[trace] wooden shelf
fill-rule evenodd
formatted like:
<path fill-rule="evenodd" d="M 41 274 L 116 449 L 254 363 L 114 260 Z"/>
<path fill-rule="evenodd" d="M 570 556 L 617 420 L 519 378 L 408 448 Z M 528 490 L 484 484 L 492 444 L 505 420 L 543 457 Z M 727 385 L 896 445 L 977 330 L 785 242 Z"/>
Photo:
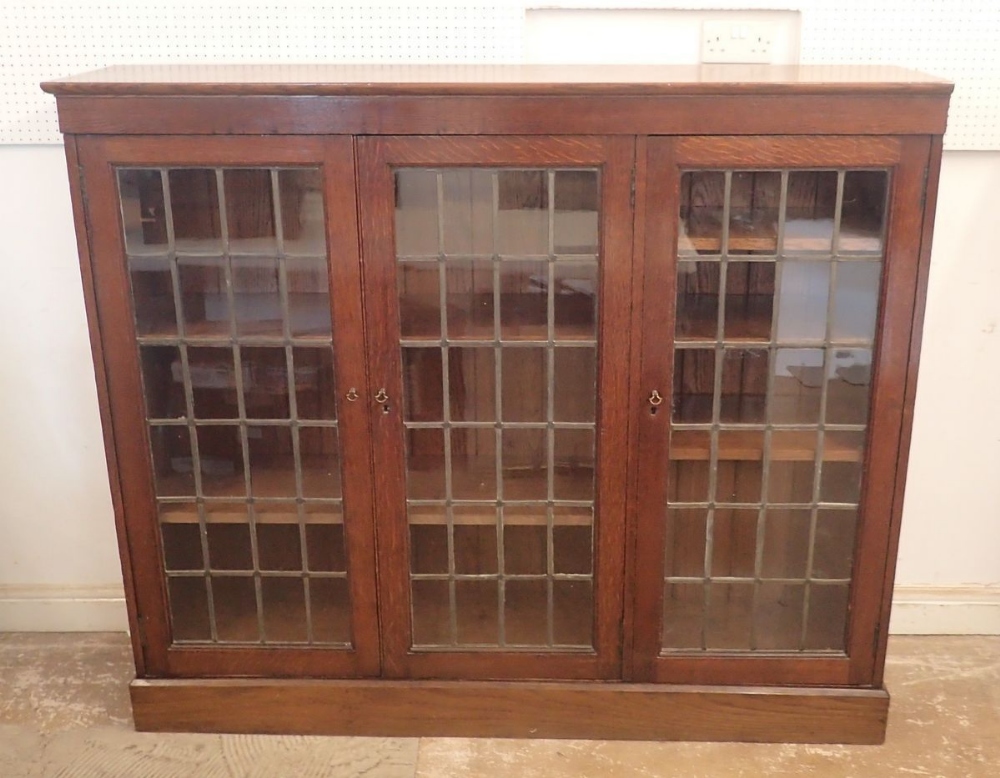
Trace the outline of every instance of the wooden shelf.
<path fill-rule="evenodd" d="M 464 526 L 493 526 L 497 523 L 495 506 L 455 506 L 453 513 L 453 524 Z M 298 524 L 299 517 L 294 505 L 276 506 L 255 504 L 255 519 L 258 524 Z M 444 506 L 417 505 L 408 507 L 408 521 L 411 525 L 432 526 L 442 526 L 448 524 Z M 160 505 L 160 522 L 170 524 L 197 524 L 199 520 L 198 510 L 192 505 L 168 503 Z M 235 508 L 231 504 L 224 508 L 213 508 L 210 502 L 206 506 L 206 522 L 213 524 L 245 524 L 249 522 L 247 511 Z M 593 522 L 592 512 L 584 508 L 559 508 L 553 515 L 553 526 L 591 526 Z M 547 526 L 547 518 L 544 512 L 531 514 L 517 512 L 526 508 L 520 506 L 510 506 L 504 512 L 504 526 Z M 303 518 L 305 524 L 343 524 L 343 513 L 338 510 L 316 510 L 314 506 L 309 506 Z"/>
<path fill-rule="evenodd" d="M 462 467 L 455 461 L 452 474 L 452 497 L 456 500 L 496 500 L 496 471 L 489 467 Z M 445 501 L 443 464 L 428 457 L 419 459 L 411 458 L 408 482 L 408 497 L 413 500 L 426 501 Z M 547 500 L 547 475 L 545 469 L 511 468 L 503 471 L 503 494 L 505 500 L 543 502 Z M 557 463 L 554 475 L 554 496 L 555 500 L 590 501 L 594 499 L 595 480 L 593 467 L 561 465 Z"/>
<path fill-rule="evenodd" d="M 497 521 L 495 506 L 455 506 L 453 512 L 453 524 L 463 526 L 495 526 Z M 527 510 L 525 506 L 509 506 L 504 511 L 503 522 L 504 526 L 547 526 L 547 519 L 544 508 L 540 508 L 538 513 L 518 513 Z M 408 520 L 411 525 L 445 525 L 447 521 L 444 506 L 417 505 L 408 507 Z M 553 515 L 553 526 L 591 526 L 593 522 L 592 510 L 584 508 L 557 508 Z"/>
<path fill-rule="evenodd" d="M 725 313 L 723 341 L 757 342 L 768 343 L 771 338 L 773 298 L 756 294 L 755 299 L 740 303 L 730 302 Z M 693 304 L 686 304 L 678 312 L 674 341 L 682 343 L 708 341 L 715 342 L 718 329 L 718 297 L 714 295 L 697 295 Z"/>
<path fill-rule="evenodd" d="M 758 461 L 763 459 L 763 433 L 758 430 L 727 430 L 720 434 L 718 456 L 720 460 Z M 773 434 L 771 446 L 771 459 L 779 461 L 814 461 L 816 454 L 817 435 L 812 431 L 780 431 Z M 708 436 L 705 432 L 693 430 L 674 430 L 671 435 L 670 456 L 671 460 L 690 461 L 706 461 L 710 459 Z M 854 443 L 859 433 L 826 432 L 823 450 L 823 462 L 861 462 L 863 454 L 863 447 Z"/>
<path fill-rule="evenodd" d="M 210 345 L 229 344 L 234 339 L 230 330 L 228 322 L 197 322 L 185 324 L 185 333 L 183 340 L 188 343 Z M 255 341 L 274 341 L 277 345 L 285 342 L 280 322 L 274 322 L 273 326 L 262 324 L 254 329 L 244 325 L 240 326 L 235 340 L 251 339 Z M 137 340 L 141 343 L 149 341 L 180 340 L 175 324 L 171 321 L 164 322 L 156 327 L 138 335 Z M 331 342 L 331 331 L 292 332 L 291 339 L 309 344 L 326 344 Z"/>
<path fill-rule="evenodd" d="M 777 254 L 775 233 L 762 234 L 758 231 L 739 229 L 731 229 L 729 237 L 729 252 L 755 252 Z M 879 254 L 882 248 L 880 233 L 874 230 L 847 227 L 840 232 L 839 252 Z M 783 249 L 783 254 L 806 253 L 832 253 L 830 236 L 819 236 L 786 234 Z M 684 233 L 683 226 L 679 239 L 679 252 L 694 251 L 700 254 L 717 254 L 721 252 L 721 233 L 712 234 Z"/>
<path fill-rule="evenodd" d="M 299 520 L 298 513 L 294 504 L 280 505 L 270 505 L 257 503 L 255 507 L 255 519 L 258 524 L 297 524 Z M 249 520 L 247 510 L 232 503 L 221 504 L 215 508 L 212 503 L 205 503 L 206 522 L 214 524 L 247 524 Z M 195 524 L 199 522 L 198 510 L 194 505 L 186 503 L 165 503 L 160 505 L 159 512 L 161 523 L 176 524 Z M 304 522 L 308 524 L 343 524 L 343 513 L 334 506 L 328 507 L 324 510 L 318 510 L 316 503 L 308 506 L 304 516 Z"/>
<path fill-rule="evenodd" d="M 546 341 L 548 336 L 546 296 L 533 295 L 501 295 L 501 309 L 503 313 L 498 334 L 495 327 L 492 295 L 473 296 L 471 308 L 449 305 L 446 311 L 449 341 L 492 341 L 498 336 L 501 341 Z M 564 309 L 558 297 L 553 330 L 554 339 L 560 341 L 596 341 L 597 335 L 592 299 L 583 295 L 573 295 L 583 299 L 582 303 Z M 400 312 L 402 341 L 441 341 L 440 311 L 437 307 L 402 301 Z"/>

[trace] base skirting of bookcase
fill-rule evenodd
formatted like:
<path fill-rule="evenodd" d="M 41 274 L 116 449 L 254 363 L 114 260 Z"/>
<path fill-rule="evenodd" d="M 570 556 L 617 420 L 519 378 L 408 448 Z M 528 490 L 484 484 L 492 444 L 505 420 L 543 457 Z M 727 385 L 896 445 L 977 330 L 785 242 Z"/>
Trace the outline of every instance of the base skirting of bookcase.
<path fill-rule="evenodd" d="M 142 679 L 132 682 L 131 693 L 136 729 L 143 731 L 166 731 L 320 735 L 505 737 L 878 744 L 884 741 L 890 695 L 881 689 L 676 686 L 592 682 L 464 682 L 359 680 Z"/>

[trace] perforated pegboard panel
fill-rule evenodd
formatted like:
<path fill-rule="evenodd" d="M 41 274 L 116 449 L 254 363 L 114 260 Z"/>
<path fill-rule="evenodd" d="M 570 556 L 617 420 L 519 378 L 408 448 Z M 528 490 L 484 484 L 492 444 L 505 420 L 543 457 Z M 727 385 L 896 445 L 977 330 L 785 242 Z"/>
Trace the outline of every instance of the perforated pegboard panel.
<path fill-rule="evenodd" d="M 58 143 L 53 99 L 38 90 L 39 81 L 114 64 L 164 62 L 257 62 L 356 61 L 517 62 L 522 58 L 525 7 L 539 5 L 528 0 L 498 0 L 492 3 L 428 2 L 387 2 L 321 3 L 304 0 L 216 0 L 212 4 L 189 0 L 161 0 L 157 3 L 81 0 L 18 2 L 7 0 L 0 6 L 0 143 Z M 802 11 L 802 63 L 886 63 L 912 67 L 956 81 L 945 147 L 953 149 L 1000 149 L 1000 62 L 996 41 L 1000 39 L 1000 0 L 800 0 L 796 3 L 767 0 L 690 0 L 675 5 L 684 8 L 783 8 Z M 563 4 L 570 7 L 662 8 L 671 4 L 660 0 L 626 0 L 597 2 L 579 1 Z M 600 45 L 594 40 L 580 42 L 585 46 Z"/>
<path fill-rule="evenodd" d="M 304 2 L 300 0 L 216 0 L 209 2 L 170 0 L 151 2 L 117 0 L 62 2 L 21 2 L 2 0 L 0 7 L 0 143 L 60 143 L 53 98 L 40 92 L 39 82 L 114 64 L 198 62 L 423 62 L 518 62 L 521 57 L 523 4 L 436 2 Z"/>
<path fill-rule="evenodd" d="M 946 149 L 1000 149 L 1000 0 L 838 0 L 834 2 L 814 0 L 803 13 L 802 40 L 802 62 L 823 64 L 839 62 L 905 65 L 948 78 L 956 84 L 950 107 Z"/>

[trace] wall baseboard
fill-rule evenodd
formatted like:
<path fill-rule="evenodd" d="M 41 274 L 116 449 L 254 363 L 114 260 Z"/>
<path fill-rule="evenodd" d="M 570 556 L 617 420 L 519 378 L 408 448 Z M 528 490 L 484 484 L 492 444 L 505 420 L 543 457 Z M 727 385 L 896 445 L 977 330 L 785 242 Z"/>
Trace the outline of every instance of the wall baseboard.
<path fill-rule="evenodd" d="M 123 632 L 128 630 L 127 612 L 121 586 L 0 586 L 0 632 Z"/>
<path fill-rule="evenodd" d="M 0 632 L 52 632 L 127 631 L 128 627 L 125 605 L 121 587 L 0 586 Z M 901 635 L 926 635 L 943 634 L 966 635 L 1000 635 L 1000 586 L 971 586 L 937 587 L 898 586 L 895 590 L 890 633 Z"/>
<path fill-rule="evenodd" d="M 889 633 L 902 635 L 1000 635 L 1000 585 L 968 585 L 966 586 L 938 587 L 901 586 L 895 587 Z"/>

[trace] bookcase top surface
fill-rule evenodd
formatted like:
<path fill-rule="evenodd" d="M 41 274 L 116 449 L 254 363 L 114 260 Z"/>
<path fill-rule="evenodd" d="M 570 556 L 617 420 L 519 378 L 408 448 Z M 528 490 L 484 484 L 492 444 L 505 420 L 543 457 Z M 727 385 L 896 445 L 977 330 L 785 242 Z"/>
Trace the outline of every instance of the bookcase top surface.
<path fill-rule="evenodd" d="M 948 81 L 916 71 L 890 66 L 828 65 L 692 65 L 552 65 L 306 64 L 192 64 L 188 65 L 120 65 L 43 83 L 44 90 L 59 95 L 435 95 L 672 94 L 879 93 L 948 94 L 954 86 Z"/>

